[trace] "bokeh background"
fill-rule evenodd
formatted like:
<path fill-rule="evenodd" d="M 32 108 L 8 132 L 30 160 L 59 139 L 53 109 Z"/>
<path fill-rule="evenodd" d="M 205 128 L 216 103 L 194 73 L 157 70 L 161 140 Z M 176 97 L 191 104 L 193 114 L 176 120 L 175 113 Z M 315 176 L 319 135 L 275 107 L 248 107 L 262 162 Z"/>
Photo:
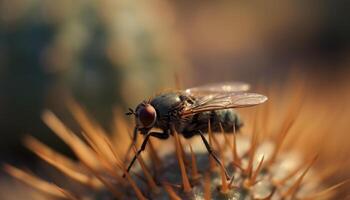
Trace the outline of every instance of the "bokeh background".
<path fill-rule="evenodd" d="M 44 109 L 50 109 L 69 120 L 64 100 L 68 95 L 84 106 L 108 131 L 116 105 L 122 108 L 133 107 L 142 100 L 164 89 L 174 88 L 178 82 L 183 88 L 210 82 L 237 80 L 249 82 L 253 85 L 262 85 L 266 87 L 283 85 L 291 75 L 307 80 L 308 86 L 324 100 L 331 94 L 347 110 L 350 90 L 338 89 L 349 86 L 350 70 L 350 21 L 349 5 L 347 1 L 313 0 L 300 1 L 286 0 L 282 2 L 267 1 L 182 1 L 152 0 L 148 1 L 118 0 L 0 0 L 0 153 L 1 161 L 18 162 L 32 160 L 22 148 L 21 139 L 24 134 L 32 134 L 52 146 L 66 150 L 42 122 L 41 114 Z M 339 138 L 349 139 L 349 129 L 344 128 Z M 350 115 L 343 114 L 341 120 L 346 121 Z"/>

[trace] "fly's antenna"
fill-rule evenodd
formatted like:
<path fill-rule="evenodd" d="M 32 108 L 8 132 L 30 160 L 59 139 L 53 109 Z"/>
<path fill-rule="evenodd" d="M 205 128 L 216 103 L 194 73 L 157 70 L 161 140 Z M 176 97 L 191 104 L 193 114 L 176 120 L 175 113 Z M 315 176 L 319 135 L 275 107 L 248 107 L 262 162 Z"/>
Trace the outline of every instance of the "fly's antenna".
<path fill-rule="evenodd" d="M 126 116 L 135 115 L 136 117 L 136 114 L 134 110 L 130 108 L 128 110 L 130 111 L 124 114 L 128 115 Z"/>

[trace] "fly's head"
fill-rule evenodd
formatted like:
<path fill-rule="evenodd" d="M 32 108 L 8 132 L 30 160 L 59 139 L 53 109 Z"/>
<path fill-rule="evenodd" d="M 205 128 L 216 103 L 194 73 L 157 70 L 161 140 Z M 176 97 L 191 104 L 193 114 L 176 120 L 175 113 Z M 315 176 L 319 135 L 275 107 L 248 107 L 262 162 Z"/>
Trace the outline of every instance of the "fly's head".
<path fill-rule="evenodd" d="M 143 102 L 137 106 L 135 111 L 130 111 L 135 115 L 136 127 L 139 129 L 151 129 L 154 125 L 156 121 L 157 117 L 157 114 L 155 109 L 151 104 L 147 102 Z"/>

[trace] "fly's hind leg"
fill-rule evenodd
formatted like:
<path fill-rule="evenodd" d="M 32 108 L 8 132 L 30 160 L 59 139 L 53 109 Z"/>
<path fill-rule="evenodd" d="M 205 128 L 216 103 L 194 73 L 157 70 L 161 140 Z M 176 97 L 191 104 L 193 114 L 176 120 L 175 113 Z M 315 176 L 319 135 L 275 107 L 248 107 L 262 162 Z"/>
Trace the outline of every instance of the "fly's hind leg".
<path fill-rule="evenodd" d="M 199 131 L 199 133 L 203 142 L 204 143 L 207 150 L 209 154 L 213 157 L 217 164 L 221 166 L 224 171 L 225 175 L 227 180 L 230 180 L 230 176 L 229 176 L 227 171 L 225 167 L 222 163 L 218 157 L 212 149 L 212 148 L 205 137 L 204 136 L 202 132 L 203 131 Z"/>

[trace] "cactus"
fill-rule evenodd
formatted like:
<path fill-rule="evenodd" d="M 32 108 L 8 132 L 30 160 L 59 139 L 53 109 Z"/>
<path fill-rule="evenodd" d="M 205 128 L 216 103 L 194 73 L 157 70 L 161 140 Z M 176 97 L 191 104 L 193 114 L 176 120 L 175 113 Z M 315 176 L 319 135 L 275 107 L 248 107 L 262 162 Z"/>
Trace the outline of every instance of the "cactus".
<path fill-rule="evenodd" d="M 209 141 L 231 175 L 231 180 L 227 180 L 221 167 L 217 166 L 206 150 L 200 139 L 196 137 L 187 141 L 177 133 L 168 141 L 151 140 L 146 150 L 138 159 L 138 165 L 135 165 L 130 173 L 125 172 L 128 158 L 125 153 L 130 140 L 127 134 L 118 134 L 114 137 L 106 134 L 100 126 L 88 117 L 83 109 L 73 102 L 69 103 L 73 115 L 82 128 L 82 138 L 75 134 L 57 117 L 51 112 L 47 111 L 42 115 L 46 124 L 70 147 L 79 160 L 75 161 L 59 153 L 30 136 L 25 139 L 26 146 L 41 158 L 56 168 L 72 180 L 84 186 L 85 189 L 60 186 L 48 182 L 37 176 L 10 165 L 6 165 L 5 169 L 8 173 L 39 190 L 48 193 L 52 196 L 70 199 L 151 199 L 159 200 L 166 199 L 232 199 L 326 199 L 331 197 L 338 187 L 344 185 L 347 181 L 331 186 L 325 182 L 326 176 L 319 167 L 314 166 L 319 156 L 307 158 L 302 153 L 292 149 L 285 150 L 281 147 L 296 121 L 296 113 L 300 112 L 296 103 L 290 107 L 286 118 L 278 130 L 278 134 L 273 137 L 268 136 L 266 126 L 269 111 L 268 106 L 262 107 L 246 121 L 247 126 L 241 133 L 231 134 L 213 133 L 209 130 L 208 137 Z M 122 118 L 118 117 L 116 121 L 116 133 L 127 133 L 130 128 Z M 121 177 L 125 173 L 126 177 Z"/>

